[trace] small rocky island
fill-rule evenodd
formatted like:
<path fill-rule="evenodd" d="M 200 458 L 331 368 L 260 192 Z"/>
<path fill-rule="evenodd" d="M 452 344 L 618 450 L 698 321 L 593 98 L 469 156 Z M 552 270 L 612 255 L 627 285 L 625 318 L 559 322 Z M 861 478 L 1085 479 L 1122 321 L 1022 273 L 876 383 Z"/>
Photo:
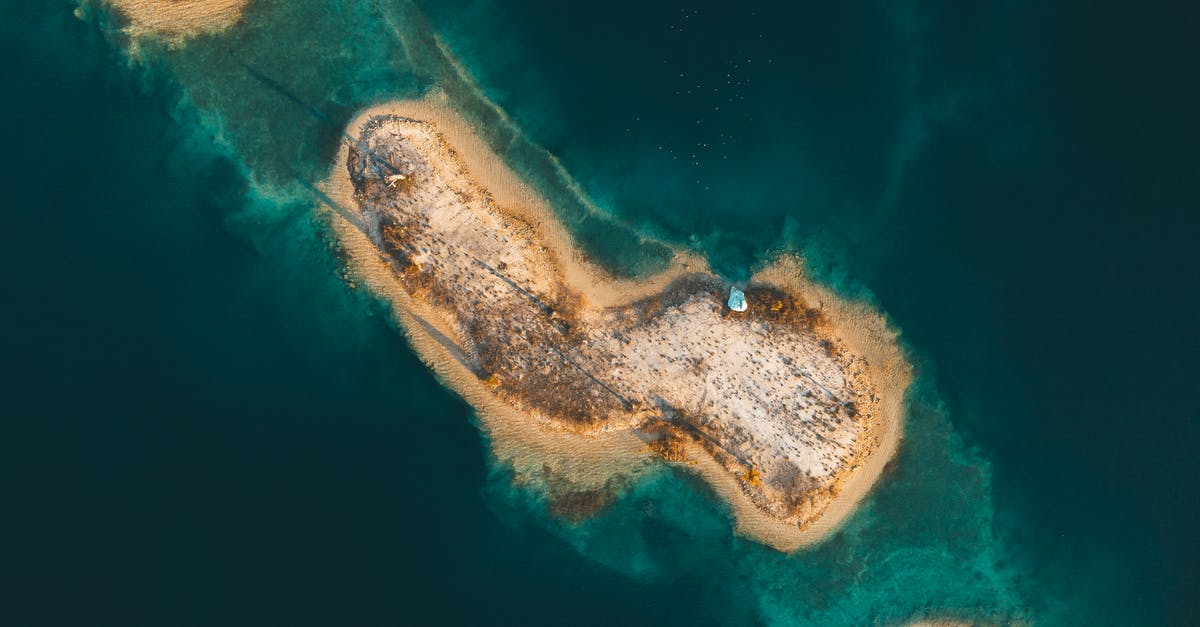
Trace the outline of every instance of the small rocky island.
<path fill-rule="evenodd" d="M 709 272 L 698 262 L 684 263 L 653 281 L 589 289 L 589 282 L 604 283 L 571 246 L 552 216 L 501 205 L 431 122 L 381 110 L 361 117 L 351 128 L 333 183 L 343 191 L 333 203 L 351 232 L 368 239 L 404 301 L 406 329 L 449 359 L 475 379 L 469 385 L 560 437 L 574 437 L 585 447 L 589 438 L 620 431 L 637 437 L 645 454 L 696 467 L 728 499 L 747 500 L 759 514 L 797 533 L 770 543 L 785 549 L 799 545 L 842 494 L 842 512 L 818 527 L 830 530 L 862 497 L 896 446 L 899 406 L 895 364 L 873 364 L 869 352 L 897 356 L 891 335 L 856 351 L 839 325 L 832 295 L 757 276 L 738 289 Z"/>

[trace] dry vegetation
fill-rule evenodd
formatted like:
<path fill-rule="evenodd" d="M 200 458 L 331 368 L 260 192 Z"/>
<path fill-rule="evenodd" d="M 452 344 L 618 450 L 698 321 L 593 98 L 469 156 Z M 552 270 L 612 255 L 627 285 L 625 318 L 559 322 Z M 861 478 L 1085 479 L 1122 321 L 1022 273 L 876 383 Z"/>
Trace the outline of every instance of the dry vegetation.
<path fill-rule="evenodd" d="M 621 305 L 592 307 L 562 279 L 560 262 L 535 225 L 497 207 L 429 125 L 392 115 L 369 119 L 348 152 L 346 164 L 355 192 L 357 219 L 389 263 L 406 292 L 438 311 L 436 324 L 466 365 L 495 396 L 560 428 L 586 433 L 606 429 L 637 428 L 653 453 L 672 462 L 688 462 L 691 446 L 713 457 L 764 512 L 803 526 L 817 517 L 836 492 L 840 478 L 868 453 L 874 441 L 867 436 L 874 399 L 865 359 L 851 353 L 833 333 L 823 311 L 786 290 L 765 283 L 746 286 L 747 311 L 735 314 L 723 305 L 729 285 L 706 272 L 682 276 L 657 293 Z M 567 490 L 551 499 L 551 509 L 569 518 L 601 508 L 612 499 L 608 485 L 603 489 Z"/>

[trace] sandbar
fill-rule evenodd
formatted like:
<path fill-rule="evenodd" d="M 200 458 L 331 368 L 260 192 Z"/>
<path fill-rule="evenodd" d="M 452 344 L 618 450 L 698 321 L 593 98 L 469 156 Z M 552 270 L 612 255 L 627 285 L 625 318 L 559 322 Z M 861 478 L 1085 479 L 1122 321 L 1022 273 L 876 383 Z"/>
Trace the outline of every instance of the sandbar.
<path fill-rule="evenodd" d="M 181 41 L 197 35 L 217 33 L 230 27 L 240 20 L 244 10 L 252 0 L 104 0 L 129 21 L 124 30 L 130 37 L 154 36 L 173 41 Z"/>

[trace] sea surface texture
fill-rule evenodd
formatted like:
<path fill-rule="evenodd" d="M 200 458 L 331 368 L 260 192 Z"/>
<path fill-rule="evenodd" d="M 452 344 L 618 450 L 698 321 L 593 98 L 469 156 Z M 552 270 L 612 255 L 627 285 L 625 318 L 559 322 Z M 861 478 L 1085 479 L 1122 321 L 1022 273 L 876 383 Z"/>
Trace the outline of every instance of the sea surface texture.
<path fill-rule="evenodd" d="M 893 625 L 923 619 L 1050 625 L 1198 623 L 1200 383 L 1197 130 L 1196 15 L 1153 15 L 1123 4 L 889 3 L 536 2 L 531 0 L 255 0 L 232 28 L 180 42 L 128 37 L 120 18 L 99 2 L 0 3 L 8 203 L 2 216 L 4 400 L 0 488 L 1 622 L 16 624 L 154 624 Z M 469 406 L 442 386 L 405 343 L 386 303 L 353 282 L 314 190 L 329 174 L 346 122 L 367 105 L 437 93 L 470 122 L 504 160 L 548 199 L 588 255 L 622 278 L 666 268 L 672 244 L 706 256 L 719 275 L 740 282 L 781 250 L 801 253 L 820 282 L 886 312 L 916 368 L 900 451 L 868 498 L 839 531 L 818 545 L 787 555 L 734 535 L 728 509 L 688 472 L 662 464 L 594 518 L 566 522 L 492 454 Z"/>

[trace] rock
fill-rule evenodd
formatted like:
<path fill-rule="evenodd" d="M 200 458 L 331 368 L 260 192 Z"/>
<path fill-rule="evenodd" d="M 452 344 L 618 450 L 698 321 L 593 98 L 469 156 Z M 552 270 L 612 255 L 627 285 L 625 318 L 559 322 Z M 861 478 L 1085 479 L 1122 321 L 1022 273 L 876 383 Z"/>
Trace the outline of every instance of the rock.
<path fill-rule="evenodd" d="M 727 305 L 732 311 L 740 312 L 747 310 L 747 302 L 744 293 L 736 287 L 730 286 L 730 294 Z"/>

